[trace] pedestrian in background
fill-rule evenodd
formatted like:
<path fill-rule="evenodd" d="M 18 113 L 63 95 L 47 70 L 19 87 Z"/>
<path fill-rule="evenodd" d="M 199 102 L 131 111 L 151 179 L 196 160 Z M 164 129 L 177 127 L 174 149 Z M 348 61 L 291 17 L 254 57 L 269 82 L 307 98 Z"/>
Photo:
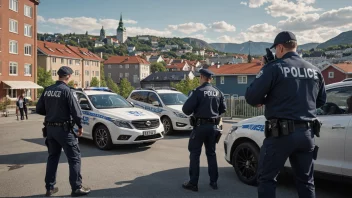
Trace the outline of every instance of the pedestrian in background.
<path fill-rule="evenodd" d="M 245 95 L 246 100 L 250 105 L 259 107 L 265 104 L 265 116 L 267 120 L 266 124 L 265 137 L 263 144 L 260 150 L 260 155 L 258 171 L 258 198 L 276 198 L 276 178 L 288 158 L 295 174 L 298 193 L 300 198 L 315 198 L 314 171 L 313 159 L 316 159 L 318 148 L 314 143 L 314 135 L 319 136 L 320 123 L 316 119 L 317 108 L 322 107 L 326 102 L 326 95 L 324 79 L 319 69 L 308 62 L 301 58 L 297 52 L 297 41 L 295 35 L 291 32 L 285 31 L 278 34 L 271 49 L 275 48 L 277 59 L 264 65 L 262 69 L 248 88 Z"/>
<path fill-rule="evenodd" d="M 46 137 L 46 144 L 48 148 L 49 157 L 48 157 L 45 181 L 46 185 L 46 196 L 50 196 L 58 191 L 58 188 L 53 186 L 56 184 L 56 174 L 62 148 L 63 149 L 68 160 L 69 168 L 69 178 L 72 191 L 71 196 L 80 196 L 90 193 L 90 189 L 82 186 L 81 165 L 81 157 L 80 150 L 76 136 L 72 131 L 71 117 L 73 118 L 73 122 L 78 126 L 78 136 L 81 136 L 83 132 L 81 121 L 82 117 L 82 112 L 76 99 L 75 98 L 71 89 L 67 84 L 71 77 L 73 70 L 69 67 L 63 65 L 58 71 L 59 80 L 53 85 L 46 88 L 38 101 L 36 108 L 37 113 L 45 116 L 44 126 L 45 124 L 44 133 L 44 137 Z"/>
<path fill-rule="evenodd" d="M 25 115 L 27 120 L 28 120 L 27 107 L 27 100 L 24 96 L 24 94 L 23 94 L 19 96 L 17 101 L 16 104 L 17 108 L 19 109 L 20 115 L 20 119 L 23 120 L 24 120 L 24 113 Z"/>
<path fill-rule="evenodd" d="M 218 178 L 218 168 L 216 156 L 216 144 L 221 136 L 221 132 L 218 126 L 220 122 L 220 115 L 226 112 L 226 102 L 222 93 L 215 87 L 211 83 L 213 73 L 206 69 L 200 69 L 200 86 L 191 92 L 189 93 L 189 97 L 184 104 L 182 110 L 188 116 L 192 114 L 193 118 L 190 123 L 194 127 L 190 136 L 188 148 L 190 155 L 190 163 L 189 172 L 190 180 L 185 182 L 182 187 L 188 190 L 198 191 L 199 169 L 199 160 L 203 144 L 204 142 L 208 163 L 208 171 L 210 178 L 210 186 L 214 189 L 218 188 L 217 182 Z"/>

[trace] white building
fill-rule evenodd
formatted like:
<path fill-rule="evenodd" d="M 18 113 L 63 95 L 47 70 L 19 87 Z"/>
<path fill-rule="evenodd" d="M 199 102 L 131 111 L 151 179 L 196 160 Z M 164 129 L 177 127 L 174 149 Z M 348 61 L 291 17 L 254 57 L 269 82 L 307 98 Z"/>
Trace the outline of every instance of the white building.
<path fill-rule="evenodd" d="M 126 27 L 125 29 L 122 19 L 122 15 L 121 13 L 119 25 L 117 29 L 117 34 L 116 39 L 117 39 L 119 43 L 125 43 L 125 42 L 127 39 Z"/>

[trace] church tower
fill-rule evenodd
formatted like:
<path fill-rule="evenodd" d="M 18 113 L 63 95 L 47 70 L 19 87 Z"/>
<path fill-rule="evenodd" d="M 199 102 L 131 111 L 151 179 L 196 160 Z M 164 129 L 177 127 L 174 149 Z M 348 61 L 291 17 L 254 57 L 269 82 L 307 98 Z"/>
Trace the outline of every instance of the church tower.
<path fill-rule="evenodd" d="M 104 40 L 106 37 L 105 30 L 103 29 L 103 25 L 102 28 L 100 31 L 100 41 Z"/>
<path fill-rule="evenodd" d="M 127 39 L 126 28 L 124 26 L 122 19 L 122 15 L 121 13 L 120 18 L 119 25 L 117 29 L 117 34 L 116 38 L 119 42 L 120 44 L 125 42 Z"/>

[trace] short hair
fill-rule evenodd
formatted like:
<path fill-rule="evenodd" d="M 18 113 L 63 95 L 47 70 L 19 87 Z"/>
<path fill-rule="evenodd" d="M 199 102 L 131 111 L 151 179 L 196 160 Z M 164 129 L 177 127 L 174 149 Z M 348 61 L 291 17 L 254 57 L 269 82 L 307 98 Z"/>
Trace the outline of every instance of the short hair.
<path fill-rule="evenodd" d="M 291 40 L 287 42 L 282 44 L 284 48 L 291 50 L 297 48 L 297 41 L 293 40 Z"/>

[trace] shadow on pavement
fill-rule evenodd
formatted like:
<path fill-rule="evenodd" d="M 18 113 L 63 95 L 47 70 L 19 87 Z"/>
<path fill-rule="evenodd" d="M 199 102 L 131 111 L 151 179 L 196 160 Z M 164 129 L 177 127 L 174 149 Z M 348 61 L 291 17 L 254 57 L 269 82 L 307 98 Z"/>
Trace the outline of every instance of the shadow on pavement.
<path fill-rule="evenodd" d="M 168 140 L 179 139 L 189 138 L 190 135 L 192 131 L 175 131 L 173 134 L 164 136 L 164 140 Z"/>
<path fill-rule="evenodd" d="M 179 168 L 162 171 L 139 177 L 130 181 L 120 181 L 115 183 L 116 188 L 101 189 L 97 190 L 92 189 L 92 192 L 87 196 L 92 197 L 186 197 L 220 197 L 253 198 L 257 198 L 257 187 L 246 185 L 240 182 L 236 176 L 232 167 L 219 167 L 219 190 L 214 190 L 209 187 L 208 182 L 209 178 L 207 173 L 208 169 L 205 167 L 200 167 L 199 192 L 195 192 L 184 190 L 181 186 L 184 181 L 188 179 L 188 170 L 187 166 L 182 168 Z M 325 181 L 317 180 L 316 197 L 323 198 L 344 198 L 351 197 L 350 190 L 347 185 L 340 183 L 334 183 Z M 276 191 L 277 197 L 294 198 L 298 197 L 292 178 L 286 177 L 280 177 L 278 187 Z"/>
<path fill-rule="evenodd" d="M 116 146 L 111 150 L 104 151 L 99 149 L 95 147 L 93 141 L 85 139 L 79 139 L 79 144 L 81 151 L 82 158 L 89 157 L 102 156 L 121 155 L 139 152 L 145 151 L 149 149 L 149 146 L 135 145 L 130 145 Z M 0 155 L 0 164 L 29 164 L 46 163 L 48 155 L 48 151 L 38 151 L 40 152 L 18 153 L 20 154 Z M 44 138 L 36 138 L 34 139 L 21 139 L 23 140 L 32 143 L 38 144 L 45 147 Z M 62 151 L 60 159 L 60 163 L 66 163 L 67 159 L 64 152 Z"/>

